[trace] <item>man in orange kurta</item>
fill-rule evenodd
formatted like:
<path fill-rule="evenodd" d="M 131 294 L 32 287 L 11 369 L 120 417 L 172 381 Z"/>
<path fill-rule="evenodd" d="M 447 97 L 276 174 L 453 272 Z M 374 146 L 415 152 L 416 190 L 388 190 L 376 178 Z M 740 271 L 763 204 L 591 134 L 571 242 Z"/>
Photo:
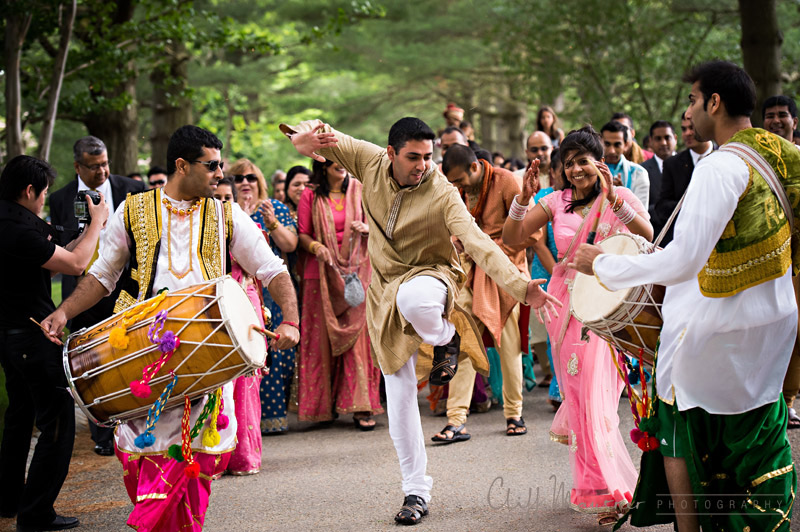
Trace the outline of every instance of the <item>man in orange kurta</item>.
<path fill-rule="evenodd" d="M 500 357 L 503 380 L 503 401 L 508 435 L 519 435 L 527 433 L 522 416 L 522 366 L 519 324 L 520 304 L 510 295 L 501 289 L 479 266 L 472 264 L 467 281 L 459 296 L 459 304 L 466 310 L 471 312 L 476 321 L 487 329 L 493 338 Z M 493 166 L 487 161 L 478 159 L 468 146 L 454 145 L 448 149 L 443 162 L 443 171 L 450 182 L 458 187 L 469 211 L 482 231 L 491 237 L 519 270 L 529 276 L 524 248 L 534 244 L 534 237 L 515 248 L 502 243 L 502 229 L 514 197 L 521 192 L 519 182 L 511 172 Z M 448 425 L 434 437 L 434 441 L 446 442 L 467 440 L 468 436 L 464 428 L 475 379 L 475 368 L 465 363 L 451 381 L 447 406 Z"/>

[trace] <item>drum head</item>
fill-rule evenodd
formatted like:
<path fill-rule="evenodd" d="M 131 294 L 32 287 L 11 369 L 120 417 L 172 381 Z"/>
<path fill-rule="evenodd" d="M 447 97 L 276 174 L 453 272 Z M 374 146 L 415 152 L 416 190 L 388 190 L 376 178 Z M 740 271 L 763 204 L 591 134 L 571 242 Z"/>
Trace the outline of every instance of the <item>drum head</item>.
<path fill-rule="evenodd" d="M 571 311 L 576 318 L 583 323 L 591 323 L 605 318 L 618 308 L 627 298 L 633 288 L 610 291 L 600 285 L 595 276 L 586 275 L 581 273 L 577 273 L 572 285 L 570 303 Z M 633 236 L 624 233 L 611 236 L 598 244 L 605 252 L 618 255 L 638 255 L 640 251 L 640 244 Z"/>
<path fill-rule="evenodd" d="M 265 364 L 267 355 L 266 345 L 264 336 L 250 329 L 251 325 L 256 325 L 260 327 L 260 321 L 251 301 L 242 287 L 233 279 L 229 277 L 223 279 L 217 287 L 217 292 L 220 296 L 219 307 L 223 318 L 227 323 L 229 334 L 234 343 L 238 344 L 240 353 L 245 362 L 253 366 L 261 367 Z"/>

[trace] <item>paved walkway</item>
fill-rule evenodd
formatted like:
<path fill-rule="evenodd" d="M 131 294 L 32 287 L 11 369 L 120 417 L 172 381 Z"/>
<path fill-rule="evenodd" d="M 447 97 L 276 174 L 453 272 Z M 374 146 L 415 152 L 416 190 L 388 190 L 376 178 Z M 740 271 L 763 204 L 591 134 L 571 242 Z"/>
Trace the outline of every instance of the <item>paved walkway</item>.
<path fill-rule="evenodd" d="M 264 438 L 262 472 L 250 477 L 224 477 L 214 483 L 205 531 L 375 531 L 398 530 L 392 519 L 402 502 L 399 470 L 385 415 L 379 417 L 376 431 L 365 433 L 355 431 L 349 415 L 326 427 L 291 420 L 291 433 Z M 592 517 L 569 510 L 566 504 L 571 483 L 567 447 L 550 442 L 548 432 L 552 416 L 544 388 L 525 393 L 524 414 L 530 433 L 520 437 L 505 437 L 502 410 L 496 407 L 488 413 L 471 415 L 467 424 L 473 440 L 441 447 L 428 443 L 429 473 L 435 478 L 431 514 L 414 531 L 498 531 L 555 532 L 600 531 Z M 122 483 L 117 459 L 96 456 L 85 424 L 79 430 L 69 477 L 56 507 L 59 512 L 81 518 L 83 532 L 127 530 L 124 524 L 131 507 Z M 446 424 L 445 417 L 434 417 L 420 394 L 424 429 L 428 439 Z M 633 425 L 626 401 L 618 409 L 625 436 Z M 0 519 L 0 532 L 13 530 L 13 520 Z M 636 465 L 641 453 L 628 441 Z M 655 527 L 649 530 L 667 532 L 672 527 Z M 791 435 L 797 449 L 798 436 Z"/>

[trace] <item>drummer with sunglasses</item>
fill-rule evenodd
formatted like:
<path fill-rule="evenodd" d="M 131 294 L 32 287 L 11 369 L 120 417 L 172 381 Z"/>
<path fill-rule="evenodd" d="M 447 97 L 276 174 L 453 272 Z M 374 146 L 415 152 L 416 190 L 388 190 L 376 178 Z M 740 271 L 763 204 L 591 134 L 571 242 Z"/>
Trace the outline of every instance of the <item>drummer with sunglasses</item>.
<path fill-rule="evenodd" d="M 109 221 L 106 238 L 100 248 L 100 256 L 73 293 L 42 324 L 54 341 L 59 337 L 67 319 L 104 297 L 120 281 L 124 288 L 115 308 L 118 312 L 153 296 L 164 287 L 173 291 L 220 277 L 229 271 L 228 254 L 247 271 L 253 273 L 268 289 L 286 317 L 275 332 L 281 336 L 273 343 L 276 350 L 295 346 L 299 339 L 299 318 L 295 291 L 283 261 L 273 253 L 261 231 L 236 204 L 218 202 L 211 197 L 224 168 L 220 158 L 221 141 L 209 131 L 193 126 L 182 126 L 171 136 L 167 152 L 168 181 L 165 187 L 129 196 Z M 182 408 L 164 409 L 152 433 L 156 440 L 152 443 L 136 438 L 145 432 L 145 419 L 134 420 L 118 427 L 115 435 L 116 453 L 123 466 L 123 478 L 134 508 L 127 522 L 132 528 L 151 531 L 200 530 L 210 496 L 211 477 L 226 465 L 225 456 L 235 448 L 237 427 L 232 382 L 223 386 L 222 396 L 229 423 L 227 427 L 219 427 L 219 443 L 207 446 L 200 433 L 191 443 L 195 463 L 200 466 L 199 476 L 193 478 L 185 461 L 178 462 L 167 454 L 170 445 L 180 444 Z M 201 400 L 192 406 L 192 421 L 198 418 L 207 400 Z M 130 260 L 132 276 L 120 280 L 124 266 Z"/>

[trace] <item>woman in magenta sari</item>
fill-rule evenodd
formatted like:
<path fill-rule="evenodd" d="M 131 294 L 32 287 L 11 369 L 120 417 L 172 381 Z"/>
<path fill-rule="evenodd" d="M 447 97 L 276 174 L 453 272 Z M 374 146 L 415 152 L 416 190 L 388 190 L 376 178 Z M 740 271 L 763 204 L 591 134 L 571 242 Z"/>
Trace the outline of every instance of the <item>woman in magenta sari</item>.
<path fill-rule="evenodd" d="M 630 503 L 638 476 L 619 430 L 618 406 L 623 383 L 619 377 L 606 342 L 589 332 L 587 341 L 581 337 L 582 324 L 570 315 L 570 287 L 576 271 L 567 267 L 580 243 L 586 242 L 596 220 L 596 243 L 616 233 L 630 232 L 651 240 L 653 232 L 646 207 L 626 187 L 613 187 L 611 174 L 601 161 L 604 151 L 601 138 L 590 126 L 568 134 L 562 143 L 560 155 L 563 166 L 563 174 L 569 187 L 546 196 L 533 208 L 525 212 L 525 207 L 538 189 L 538 164 L 532 165 L 525 177 L 522 194 L 516 199 L 518 219 L 513 219 L 514 205 L 504 227 L 503 239 L 506 244 L 513 245 L 551 221 L 559 255 L 547 290 L 564 304 L 558 316 L 546 325 L 552 344 L 553 361 L 563 401 L 551 428 L 551 439 L 569 447 L 573 485 L 570 496 L 571 505 L 576 511 L 597 514 L 600 525 L 614 525 L 619 512 Z"/>
<path fill-rule="evenodd" d="M 366 324 L 365 301 L 352 307 L 345 299 L 345 275 L 356 273 L 365 292 L 371 278 L 371 269 L 367 253 L 368 228 L 361 205 L 361 182 L 350 178 L 343 167 L 330 161 L 323 163 L 314 161 L 312 180 L 316 189 L 305 188 L 298 209 L 298 223 L 300 246 L 318 259 L 305 261 L 301 329 L 301 348 L 298 355 L 298 419 L 302 421 L 331 421 L 337 414 L 352 413 L 355 426 L 362 430 L 372 430 L 376 426 L 372 415 L 384 412 L 379 401 L 380 371 L 372 362 Z"/>

